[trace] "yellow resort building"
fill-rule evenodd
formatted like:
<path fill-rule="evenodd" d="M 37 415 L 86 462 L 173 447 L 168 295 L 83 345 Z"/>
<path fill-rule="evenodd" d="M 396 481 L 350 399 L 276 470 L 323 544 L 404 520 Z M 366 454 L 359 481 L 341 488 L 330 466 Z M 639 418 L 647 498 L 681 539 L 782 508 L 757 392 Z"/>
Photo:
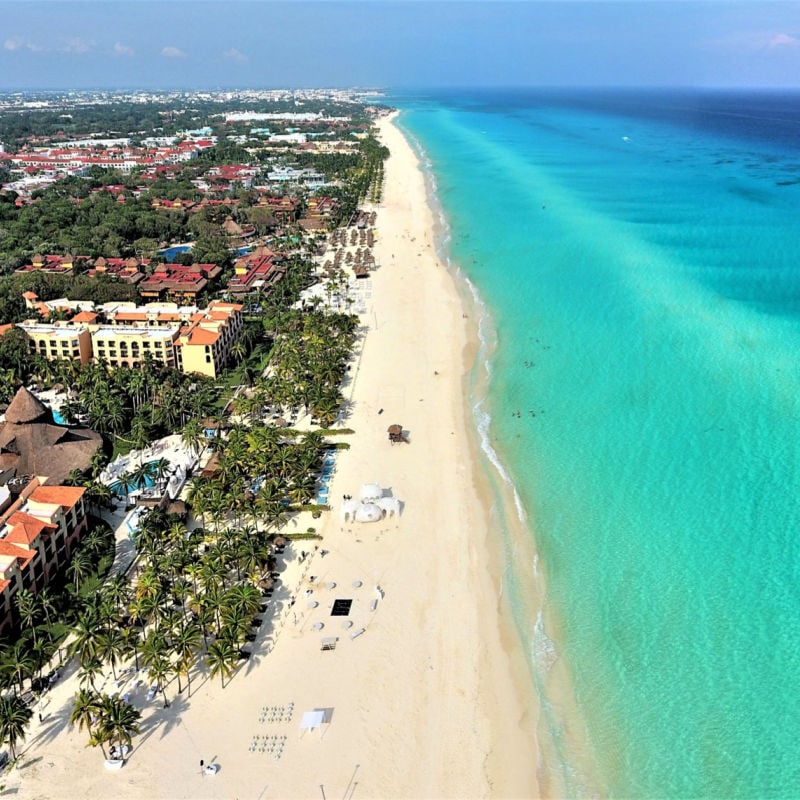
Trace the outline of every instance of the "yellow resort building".
<path fill-rule="evenodd" d="M 29 335 L 31 351 L 51 360 L 62 359 L 78 360 L 83 364 L 93 360 L 105 363 L 112 367 L 138 367 L 148 360 L 189 373 L 197 373 L 216 378 L 229 359 L 232 348 L 241 335 L 244 325 L 241 305 L 213 300 L 205 310 L 168 303 L 156 303 L 138 307 L 133 304 L 115 304 L 104 306 L 93 312 L 83 310 L 68 322 L 43 323 L 30 320 L 18 325 Z"/>
<path fill-rule="evenodd" d="M 92 348 L 91 335 L 88 327 L 82 323 L 58 322 L 47 324 L 27 321 L 18 325 L 26 332 L 30 340 L 31 351 L 49 360 L 63 359 L 68 360 L 79 360 L 81 364 L 89 363 L 92 358 Z"/>
<path fill-rule="evenodd" d="M 196 372 L 215 378 L 222 369 L 230 356 L 232 348 L 241 335 L 244 325 L 241 304 L 212 301 L 206 310 L 194 315 L 189 325 L 182 328 L 176 343 L 177 367 L 186 374 Z"/>

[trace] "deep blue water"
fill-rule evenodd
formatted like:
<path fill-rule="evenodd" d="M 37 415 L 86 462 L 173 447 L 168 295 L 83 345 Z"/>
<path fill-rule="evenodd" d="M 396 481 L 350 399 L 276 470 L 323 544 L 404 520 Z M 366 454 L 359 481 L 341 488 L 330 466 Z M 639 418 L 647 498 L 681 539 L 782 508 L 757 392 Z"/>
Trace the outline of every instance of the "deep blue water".
<path fill-rule="evenodd" d="M 496 338 L 488 390 L 478 407 L 491 418 L 488 438 L 513 478 L 535 546 L 543 596 L 537 608 L 518 604 L 520 646 L 530 658 L 532 686 L 542 693 L 546 711 L 540 723 L 548 770 L 571 795 L 599 793 L 616 797 L 800 797 L 800 695 L 795 688 L 800 667 L 800 506 L 798 495 L 800 395 L 800 93 L 453 91 L 391 97 L 404 110 L 399 125 L 425 154 L 449 228 L 448 254 L 475 286 L 486 306 Z M 509 564 L 509 598 L 521 599 L 527 587 L 514 584 L 515 564 Z"/>

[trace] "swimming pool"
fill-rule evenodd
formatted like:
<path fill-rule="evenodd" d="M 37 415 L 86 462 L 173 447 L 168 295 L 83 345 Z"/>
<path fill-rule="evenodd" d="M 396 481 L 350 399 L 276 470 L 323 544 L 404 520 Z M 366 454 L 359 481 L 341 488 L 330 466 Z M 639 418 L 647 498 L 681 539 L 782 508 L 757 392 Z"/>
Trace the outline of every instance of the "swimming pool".
<path fill-rule="evenodd" d="M 124 497 L 128 495 L 132 492 L 140 488 L 136 481 L 132 479 L 128 480 L 127 484 L 120 479 L 111 484 L 110 488 L 115 495 L 119 497 Z M 144 479 L 144 488 L 149 488 L 155 485 L 155 477 L 157 460 L 149 461 L 145 466 L 149 467 L 149 472 Z"/>
<path fill-rule="evenodd" d="M 172 263 L 177 255 L 191 251 L 193 245 L 189 244 L 183 244 L 181 245 L 177 245 L 158 251 L 158 254 L 162 256 L 170 263 Z"/>

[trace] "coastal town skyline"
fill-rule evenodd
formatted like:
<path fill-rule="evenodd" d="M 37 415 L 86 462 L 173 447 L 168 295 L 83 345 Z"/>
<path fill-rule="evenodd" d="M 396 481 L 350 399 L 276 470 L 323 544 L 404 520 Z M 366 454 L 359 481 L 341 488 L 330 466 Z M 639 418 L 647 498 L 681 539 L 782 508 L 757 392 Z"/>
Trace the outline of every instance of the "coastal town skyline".
<path fill-rule="evenodd" d="M 4 31 L 0 47 L 0 91 L 74 89 L 193 89 L 197 88 L 351 86 L 410 88 L 437 86 L 660 86 L 791 88 L 800 67 L 800 5 L 784 2 L 622 2 L 592 2 L 544 0 L 537 2 L 374 2 L 370 1 L 189 3 L 77 2 L 58 0 L 54 2 L 2 3 Z"/>

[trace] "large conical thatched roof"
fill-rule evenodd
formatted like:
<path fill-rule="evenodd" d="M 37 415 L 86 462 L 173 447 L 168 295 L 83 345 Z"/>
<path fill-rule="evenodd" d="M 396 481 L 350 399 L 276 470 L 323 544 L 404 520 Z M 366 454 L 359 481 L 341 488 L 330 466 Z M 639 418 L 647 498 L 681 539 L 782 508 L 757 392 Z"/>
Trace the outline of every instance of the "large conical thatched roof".
<path fill-rule="evenodd" d="M 62 483 L 73 469 L 84 471 L 88 469 L 93 455 L 102 445 L 102 437 L 92 430 L 79 426 L 62 426 L 54 424 L 51 412 L 33 394 L 21 387 L 6 410 L 6 422 L 0 425 L 0 471 L 18 476 L 46 476 L 52 484 Z"/>
<path fill-rule="evenodd" d="M 52 416 L 48 408 L 25 387 L 21 387 L 16 394 L 6 410 L 6 423 L 23 424 L 34 422 L 52 422 Z"/>

